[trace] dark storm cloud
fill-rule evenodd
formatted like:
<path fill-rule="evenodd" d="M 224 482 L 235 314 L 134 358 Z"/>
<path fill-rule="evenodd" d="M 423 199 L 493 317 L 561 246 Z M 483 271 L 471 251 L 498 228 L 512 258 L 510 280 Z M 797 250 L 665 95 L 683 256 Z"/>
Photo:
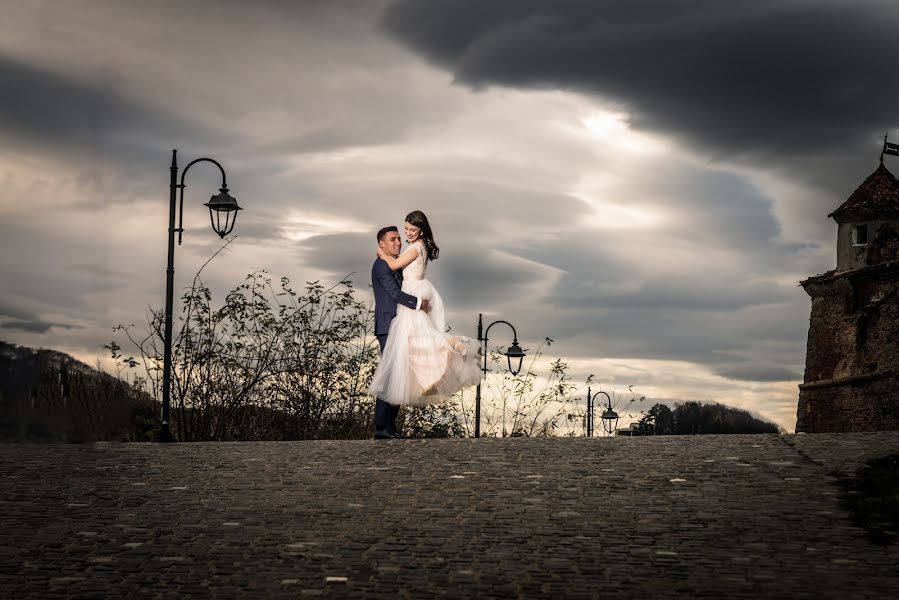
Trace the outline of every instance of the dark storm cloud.
<path fill-rule="evenodd" d="M 641 183 L 647 194 L 664 195 L 678 199 L 676 209 L 685 224 L 678 232 L 690 238 L 742 250 L 760 250 L 780 233 L 780 227 L 771 212 L 771 199 L 764 196 L 745 179 L 732 174 L 686 167 L 682 165 L 676 168 L 660 165 L 654 176 Z"/>
<path fill-rule="evenodd" d="M 556 298 L 557 305 L 561 307 L 591 307 L 652 309 L 663 310 L 734 310 L 748 306 L 782 301 L 789 297 L 789 291 L 769 283 L 760 284 L 737 281 L 724 282 L 704 279 L 697 276 L 690 280 L 679 278 L 660 279 L 644 282 L 639 289 L 631 293 L 579 294 L 563 294 Z"/>
<path fill-rule="evenodd" d="M 481 254 L 475 251 L 460 248 L 459 252 L 443 253 L 438 260 L 428 265 L 428 275 L 434 282 L 450 310 L 457 311 L 484 309 L 497 305 L 512 298 L 527 297 L 529 286 L 542 281 L 548 274 L 500 253 Z M 324 235 L 311 238 L 299 244 L 307 263 L 330 274 L 333 279 L 348 276 L 359 290 L 367 290 L 371 282 L 371 269 L 375 257 L 376 245 L 374 233 L 356 234 L 343 233 L 336 235 Z"/>
<path fill-rule="evenodd" d="M 0 300 L 0 319 L 5 319 L 13 321 L 23 321 L 36 320 L 36 316 L 30 311 L 25 309 L 20 302 L 13 302 L 5 298 Z"/>
<path fill-rule="evenodd" d="M 802 378 L 802 374 L 781 367 L 771 366 L 750 365 L 731 369 L 722 370 L 720 374 L 726 378 L 750 381 L 766 381 L 770 382 L 781 381 L 796 381 Z"/>
<path fill-rule="evenodd" d="M 448 3 L 438 0 L 397 0 L 387 12 L 383 23 L 387 30 L 432 62 L 452 71 L 458 81 L 476 87 L 493 84 L 538 88 L 565 88 L 588 93 L 625 107 L 637 127 L 672 133 L 711 156 L 773 162 L 771 156 L 801 158 L 869 148 L 872 137 L 898 124 L 895 107 L 899 96 L 899 81 L 893 76 L 899 65 L 893 42 L 899 21 L 899 5 L 884 1 L 840 2 L 775 1 L 741 2 L 655 0 L 647 2 L 576 0 L 482 2 L 475 0 Z M 835 173 L 818 170 L 817 178 L 833 182 Z M 835 178 L 845 185 L 847 174 Z M 803 166 L 821 169 L 820 163 Z"/>
<path fill-rule="evenodd" d="M 77 329 L 78 327 L 66 324 L 62 324 L 43 319 L 33 312 L 24 307 L 24 303 L 21 298 L 7 297 L 0 297 L 0 330 L 17 331 L 39 334 L 47 333 L 53 326 L 65 329 Z"/>
<path fill-rule="evenodd" d="M 156 141 L 164 140 L 167 145 L 173 140 L 209 135 L 170 116 L 161 114 L 126 98 L 118 92 L 114 77 L 84 81 L 0 55 L 0 85 L 5 89 L 0 99 L 0 135 L 27 144 L 38 143 L 43 151 L 79 151 L 115 160 L 124 153 L 132 158 L 145 158 Z"/>
<path fill-rule="evenodd" d="M 48 332 L 52 328 L 57 328 L 73 330 L 82 328 L 80 327 L 40 320 L 21 320 L 7 319 L 5 314 L 0 313 L 0 330 L 16 330 L 23 331 L 28 333 L 41 334 Z"/>
<path fill-rule="evenodd" d="M 471 250 L 466 250 L 441 258 L 439 263 L 429 266 L 429 278 L 433 279 L 448 306 L 459 311 L 467 310 L 472 313 L 486 310 L 522 299 L 534 302 L 535 288 L 554 279 L 552 272 L 540 268 L 536 265 L 521 262 L 501 253 L 490 253 L 484 254 Z"/>
<path fill-rule="evenodd" d="M 330 273 L 335 281 L 340 278 L 349 276 L 357 288 L 364 289 L 370 285 L 372 263 L 374 262 L 377 245 L 374 234 L 350 233 L 343 233 L 334 235 L 322 235 L 313 237 L 297 244 L 307 264 L 314 268 Z"/>
<path fill-rule="evenodd" d="M 611 311 L 595 311 L 585 310 L 558 318 L 550 312 L 545 312 L 542 317 L 529 319 L 542 329 L 537 335 L 572 339 L 567 352 L 572 356 L 630 357 L 634 358 L 682 360 L 714 366 L 719 370 L 743 362 L 739 355 L 754 341 L 760 340 L 798 348 L 803 343 L 797 340 L 804 331 L 791 306 L 780 306 L 773 310 L 757 313 L 749 311 L 740 313 L 730 312 L 630 309 L 621 307 Z M 768 330 L 781 328 L 773 334 Z"/>
<path fill-rule="evenodd" d="M 743 179 L 728 174 L 681 165 L 676 168 L 659 163 L 651 177 L 629 185 L 627 191 L 633 196 L 618 199 L 622 204 L 631 199 L 651 198 L 656 211 L 669 213 L 672 223 L 666 230 L 634 232 L 626 228 L 584 236 L 573 230 L 562 239 L 534 240 L 521 248 L 521 255 L 562 269 L 566 273 L 546 301 L 562 308 L 687 310 L 734 310 L 749 306 L 786 301 L 795 293 L 772 280 L 782 271 L 786 259 L 805 249 L 803 245 L 785 244 L 776 240 L 781 228 L 771 213 L 771 201 Z M 684 247 L 690 251 L 685 263 L 669 257 L 668 247 L 683 254 Z M 632 248 L 623 255 L 621 248 Z"/>
<path fill-rule="evenodd" d="M 705 310 L 617 306 L 604 309 L 600 300 L 595 308 L 570 308 L 554 310 L 536 306 L 517 308 L 511 318 L 519 329 L 519 336 L 526 340 L 538 340 L 547 335 L 557 341 L 551 352 L 558 356 L 578 360 L 599 358 L 664 360 L 683 361 L 705 366 L 712 372 L 732 380 L 768 382 L 784 381 L 787 371 L 795 371 L 793 381 L 800 380 L 807 327 L 808 307 L 804 298 L 796 297 L 784 303 L 720 310 Z"/>

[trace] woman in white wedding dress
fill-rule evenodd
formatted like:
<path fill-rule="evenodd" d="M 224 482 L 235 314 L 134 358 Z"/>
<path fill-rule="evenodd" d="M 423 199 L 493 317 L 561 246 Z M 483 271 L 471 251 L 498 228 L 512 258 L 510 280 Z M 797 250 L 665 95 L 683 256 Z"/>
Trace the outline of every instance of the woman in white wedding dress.
<path fill-rule="evenodd" d="M 443 402 L 464 387 L 478 383 L 482 379 L 480 346 L 476 340 L 460 336 L 452 336 L 445 333 L 445 311 L 443 301 L 431 282 L 425 278 L 428 262 L 437 259 L 439 252 L 426 216 L 420 211 L 414 211 L 405 217 L 404 230 L 409 246 L 396 260 L 379 248 L 378 254 L 394 271 L 403 269 L 402 291 L 429 302 L 429 311 L 414 310 L 402 305 L 397 306 L 397 314 L 391 323 L 386 343 L 368 393 L 393 405 L 407 405 L 418 406 Z"/>

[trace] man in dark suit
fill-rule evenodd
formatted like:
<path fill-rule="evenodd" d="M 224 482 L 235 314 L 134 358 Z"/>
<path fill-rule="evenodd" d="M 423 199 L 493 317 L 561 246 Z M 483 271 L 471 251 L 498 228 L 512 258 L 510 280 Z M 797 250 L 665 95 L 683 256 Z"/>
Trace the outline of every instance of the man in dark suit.
<path fill-rule="evenodd" d="M 372 284 L 375 301 L 375 333 L 382 353 L 386 343 L 391 322 L 396 316 L 398 303 L 413 310 L 428 310 L 428 302 L 405 293 L 401 289 L 403 279 L 402 270 L 392 271 L 384 260 L 377 258 L 372 267 Z M 404 437 L 396 430 L 396 420 L 400 406 L 394 406 L 377 397 L 375 407 L 375 439 L 399 439 Z M 389 226 L 381 229 L 377 236 L 379 246 L 388 254 L 394 257 L 398 256 L 402 247 L 402 243 L 397 227 Z"/>

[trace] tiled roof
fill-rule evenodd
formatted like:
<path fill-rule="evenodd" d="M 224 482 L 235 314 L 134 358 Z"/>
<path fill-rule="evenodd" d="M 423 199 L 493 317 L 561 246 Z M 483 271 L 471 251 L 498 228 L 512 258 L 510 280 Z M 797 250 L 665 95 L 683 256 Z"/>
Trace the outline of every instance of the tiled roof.
<path fill-rule="evenodd" d="M 899 215 L 899 180 L 881 163 L 878 167 L 852 194 L 843 204 L 828 216 L 838 221 L 843 217 L 875 217 L 891 215 Z"/>

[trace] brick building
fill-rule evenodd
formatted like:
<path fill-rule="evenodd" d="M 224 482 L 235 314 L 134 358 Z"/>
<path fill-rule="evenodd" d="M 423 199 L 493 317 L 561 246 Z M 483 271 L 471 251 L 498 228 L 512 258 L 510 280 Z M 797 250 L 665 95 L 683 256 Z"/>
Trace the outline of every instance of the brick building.
<path fill-rule="evenodd" d="M 804 382 L 800 386 L 796 431 L 817 432 L 882 430 L 899 430 L 899 233 L 899 180 L 885 167 L 882 156 L 880 165 L 831 216 L 838 225 L 837 268 L 800 282 L 812 301 Z"/>

